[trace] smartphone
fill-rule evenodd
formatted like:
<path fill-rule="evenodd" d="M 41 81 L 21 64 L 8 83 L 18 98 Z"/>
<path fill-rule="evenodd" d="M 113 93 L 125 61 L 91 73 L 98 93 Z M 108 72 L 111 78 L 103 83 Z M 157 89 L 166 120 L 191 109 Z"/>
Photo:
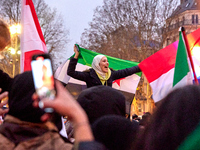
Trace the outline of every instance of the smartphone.
<path fill-rule="evenodd" d="M 56 91 L 54 78 L 53 73 L 52 63 L 49 54 L 38 54 L 32 56 L 31 66 L 32 70 L 34 84 L 36 92 L 39 97 L 40 100 L 46 98 L 53 100 L 56 96 Z M 45 111 L 48 112 L 53 112 L 53 109 L 51 108 L 45 108 Z"/>

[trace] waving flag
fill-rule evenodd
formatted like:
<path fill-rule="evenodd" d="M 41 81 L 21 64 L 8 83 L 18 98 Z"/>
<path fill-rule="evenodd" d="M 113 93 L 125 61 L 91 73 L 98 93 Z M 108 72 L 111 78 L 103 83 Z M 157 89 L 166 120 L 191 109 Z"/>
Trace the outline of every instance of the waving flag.
<path fill-rule="evenodd" d="M 190 66 L 188 60 L 189 60 L 188 58 L 186 42 L 184 38 L 183 31 L 182 33 L 183 28 L 181 27 L 179 30 L 179 43 L 176 58 L 174 74 L 173 83 L 173 87 L 180 87 L 188 84 L 192 84 L 192 78 L 190 70 Z"/>
<path fill-rule="evenodd" d="M 46 46 L 42 32 L 35 10 L 32 0 L 22 0 L 21 22 L 22 30 L 20 42 L 21 44 L 21 62 L 20 66 L 21 72 L 31 70 L 31 66 L 30 64 L 32 55 L 38 53 L 42 53 L 47 52 Z"/>
<path fill-rule="evenodd" d="M 122 79 L 116 80 L 113 83 L 112 87 L 117 89 L 120 90 L 131 93 L 135 93 L 135 92 L 141 76 L 141 73 L 137 73 Z M 101 53 L 99 53 L 89 50 L 79 47 L 80 51 L 80 57 L 79 55 L 78 63 L 76 67 L 76 71 L 83 71 L 88 69 L 91 68 L 91 65 L 94 57 Z M 71 83 L 77 84 L 86 85 L 86 83 L 82 81 L 74 79 L 67 75 L 67 70 L 69 62 L 69 60 L 66 60 L 64 63 L 59 66 L 55 73 L 54 77 L 62 82 L 67 84 L 68 82 Z M 119 70 L 127 68 L 138 65 L 138 64 L 139 63 L 126 60 L 118 59 L 120 58 L 115 58 L 110 56 L 106 56 L 108 60 L 109 63 L 109 67 L 114 69 L 115 70 Z"/>
<path fill-rule="evenodd" d="M 173 86 L 174 72 L 176 57 L 178 45 L 178 41 L 177 41 L 160 50 L 140 63 L 139 66 L 142 71 L 145 75 L 150 84 L 153 91 L 153 98 L 155 102 L 159 101 L 163 98 L 171 91 Z M 199 79 L 200 75 L 200 29 L 198 29 L 187 36 L 188 42 L 188 47 L 192 54 L 192 58 L 194 61 L 195 72 L 197 73 L 197 76 Z M 182 47 L 184 45 L 182 40 L 182 45 L 180 41 L 180 45 L 178 46 Z M 174 84 L 175 86 L 175 82 L 180 81 L 175 79 Z M 185 62 L 188 60 L 184 60 Z"/>

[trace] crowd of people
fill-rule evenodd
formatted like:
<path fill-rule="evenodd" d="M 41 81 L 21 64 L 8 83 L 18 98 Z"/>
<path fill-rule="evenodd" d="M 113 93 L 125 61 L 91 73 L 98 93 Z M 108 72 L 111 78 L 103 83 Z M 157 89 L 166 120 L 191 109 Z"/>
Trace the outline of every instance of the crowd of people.
<path fill-rule="evenodd" d="M 69 66 L 68 74 L 75 78 L 86 82 L 88 88 L 82 91 L 76 101 L 63 85 L 58 81 L 55 82 L 57 91 L 57 97 L 53 100 L 45 99 L 39 100 L 38 96 L 35 92 L 33 81 L 32 71 L 27 71 L 18 75 L 13 78 L 9 77 L 6 73 L 0 70 L 0 100 L 4 100 L 0 105 L 0 115 L 3 116 L 3 122 L 0 126 L 0 149 L 13 149 L 17 150 L 30 149 L 36 149 L 41 150 L 46 149 L 73 150 L 177 150 L 184 150 L 199 149 L 200 134 L 200 126 L 199 122 L 200 116 L 200 86 L 194 85 L 188 85 L 171 91 L 164 99 L 160 101 L 152 115 L 147 113 L 142 116 L 142 120 L 139 121 L 133 118 L 132 120 L 125 117 L 125 96 L 119 91 L 112 88 L 112 81 L 119 78 L 125 77 L 137 72 L 141 71 L 138 66 L 117 71 L 110 70 L 107 58 L 103 55 L 97 55 L 94 59 L 91 70 L 84 72 L 77 72 L 75 69 L 79 53 L 76 47 L 74 47 L 75 55 L 71 60 Z M 9 30 L 6 24 L 0 21 L 0 50 L 3 50 L 10 42 Z M 62 126 L 61 116 L 66 116 L 71 125 L 68 133 L 72 134 L 73 140 L 62 136 L 59 131 L 61 130 Z M 53 108 L 54 113 L 45 113 L 44 108 Z M 3 108 L 8 102 L 8 108 Z"/>

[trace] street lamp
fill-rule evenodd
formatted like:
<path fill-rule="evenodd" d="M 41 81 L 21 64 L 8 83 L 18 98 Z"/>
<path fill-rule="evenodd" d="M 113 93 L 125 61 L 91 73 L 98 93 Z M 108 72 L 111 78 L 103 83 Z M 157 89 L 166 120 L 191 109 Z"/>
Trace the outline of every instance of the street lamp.
<path fill-rule="evenodd" d="M 10 26 L 10 31 L 11 35 L 20 34 L 21 32 L 21 25 L 19 24 L 14 25 Z"/>
<path fill-rule="evenodd" d="M 11 51 L 9 52 L 14 55 L 15 53 L 16 55 L 16 52 L 14 48 L 11 47 L 7 49 Z"/>
<path fill-rule="evenodd" d="M 21 32 L 21 25 L 19 24 L 14 25 L 10 26 L 11 40 L 14 42 L 11 42 L 12 47 L 13 47 L 15 48 L 11 48 L 10 51 L 13 57 L 13 78 L 15 75 L 15 71 L 16 59 L 18 60 L 18 58 L 16 58 L 16 52 L 17 54 L 18 52 L 18 47 L 17 49 L 18 45 L 18 36 Z"/>

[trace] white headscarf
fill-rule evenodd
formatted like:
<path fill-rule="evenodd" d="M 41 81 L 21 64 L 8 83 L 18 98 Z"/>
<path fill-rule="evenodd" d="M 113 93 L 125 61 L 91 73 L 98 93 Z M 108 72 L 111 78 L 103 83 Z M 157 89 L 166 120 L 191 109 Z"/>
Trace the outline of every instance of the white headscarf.
<path fill-rule="evenodd" d="M 106 75 L 107 74 L 103 72 L 100 67 L 99 64 L 103 56 L 104 58 L 104 55 L 103 55 L 97 55 L 93 58 L 92 67 L 99 75 L 101 75 L 104 79 Z"/>

